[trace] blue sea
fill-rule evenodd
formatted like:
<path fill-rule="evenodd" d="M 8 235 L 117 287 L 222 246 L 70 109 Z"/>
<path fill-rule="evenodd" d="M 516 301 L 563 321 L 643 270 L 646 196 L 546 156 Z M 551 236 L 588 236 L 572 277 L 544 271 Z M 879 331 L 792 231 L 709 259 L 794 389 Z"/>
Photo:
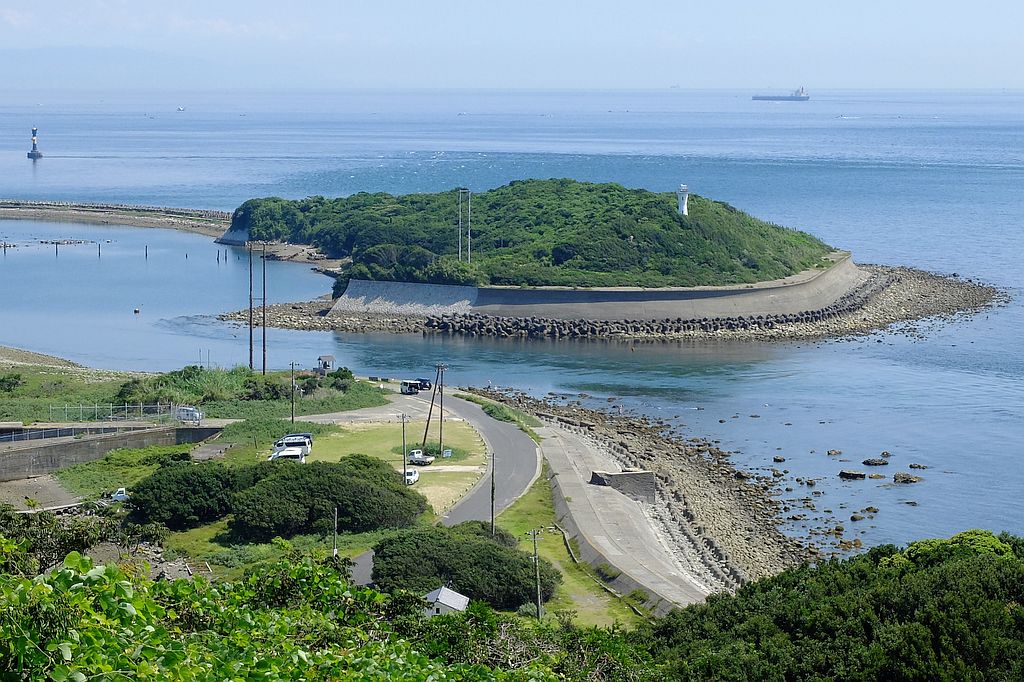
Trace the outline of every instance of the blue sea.
<path fill-rule="evenodd" d="M 0 197 L 231 209 L 252 196 L 345 195 L 360 191 L 423 192 L 466 186 L 479 191 L 520 178 L 568 177 L 668 192 L 685 182 L 692 192 L 722 200 L 764 219 L 811 232 L 865 262 L 906 265 L 985 280 L 1007 291 L 1011 302 L 966 320 L 921 325 L 925 340 L 892 331 L 852 340 L 808 343 L 693 343 L 635 346 L 594 342 L 515 342 L 269 330 L 267 343 L 270 366 L 306 363 L 327 352 L 359 372 L 394 376 L 417 375 L 438 359 L 450 363 L 455 383 L 512 385 L 540 396 L 586 394 L 594 405 L 615 396 L 630 410 L 663 418 L 693 435 L 719 440 L 740 467 L 788 469 L 779 494 L 785 499 L 803 496 L 793 477 L 820 477 L 817 521 L 787 526 L 798 537 L 811 525 L 840 524 L 868 545 L 950 534 L 975 526 L 1024 534 L 1024 471 L 1016 464 L 1024 438 L 1024 308 L 1021 304 L 1024 246 L 1024 91 L 815 91 L 807 103 L 752 102 L 749 92 L 671 90 L 630 92 L 482 92 L 102 93 L 4 92 L 0 98 Z M 55 354 L 94 366 L 143 370 L 167 370 L 204 357 L 226 366 L 248 362 L 247 332 L 209 316 L 247 305 L 248 265 L 242 253 L 196 235 L 122 227 L 0 221 L 0 239 L 19 244 L 0 257 L 0 343 Z M 328 292 L 330 281 L 300 265 L 270 262 L 267 300 L 299 300 Z M 923 482 L 905 487 L 882 481 L 839 482 L 836 474 L 884 451 L 893 453 L 885 474 L 923 463 Z M 26 160 L 31 126 L 38 126 L 42 161 Z M 848 516 L 870 505 L 881 510 L 873 519 L 852 523 Z M 88 239 L 88 244 L 54 248 L 40 239 Z"/>

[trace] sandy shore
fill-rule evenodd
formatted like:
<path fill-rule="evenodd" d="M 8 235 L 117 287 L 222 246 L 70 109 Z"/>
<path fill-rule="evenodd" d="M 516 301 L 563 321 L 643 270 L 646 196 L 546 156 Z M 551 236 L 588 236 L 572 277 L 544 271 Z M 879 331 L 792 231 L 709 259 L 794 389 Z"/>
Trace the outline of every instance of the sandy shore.
<path fill-rule="evenodd" d="M 404 315 L 392 310 L 372 308 L 362 312 L 353 310 L 331 312 L 331 301 L 326 299 L 269 306 L 267 316 L 269 326 L 292 329 L 360 333 L 369 332 L 462 334 L 470 336 L 545 338 L 575 338 L 634 343 L 698 339 L 798 340 L 861 335 L 898 324 L 927 319 L 948 320 L 963 315 L 970 315 L 1002 301 L 1005 297 L 995 288 L 976 281 L 909 268 L 872 265 L 862 266 L 871 276 L 862 300 L 842 314 L 821 315 L 819 319 L 779 321 L 766 325 L 749 324 L 742 328 L 729 322 L 718 324 L 687 323 L 676 325 L 619 321 L 552 321 L 511 318 L 488 318 L 479 315 L 457 316 L 426 316 Z M 222 314 L 219 318 L 245 325 L 248 318 L 247 310 Z M 901 331 L 913 335 L 920 334 L 912 325 L 902 325 Z"/>

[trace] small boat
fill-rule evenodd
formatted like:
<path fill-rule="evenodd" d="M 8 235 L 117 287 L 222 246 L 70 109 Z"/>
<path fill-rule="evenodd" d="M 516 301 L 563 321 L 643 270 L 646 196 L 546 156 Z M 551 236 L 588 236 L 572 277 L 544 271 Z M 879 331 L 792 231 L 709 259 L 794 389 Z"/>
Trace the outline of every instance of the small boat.
<path fill-rule="evenodd" d="M 185 110 L 185 108 L 181 106 L 180 105 L 177 109 L 178 112 L 184 112 Z"/>
<path fill-rule="evenodd" d="M 788 95 L 753 95 L 751 100 L 760 101 L 808 101 L 810 98 L 808 93 L 805 88 L 802 86 Z"/>

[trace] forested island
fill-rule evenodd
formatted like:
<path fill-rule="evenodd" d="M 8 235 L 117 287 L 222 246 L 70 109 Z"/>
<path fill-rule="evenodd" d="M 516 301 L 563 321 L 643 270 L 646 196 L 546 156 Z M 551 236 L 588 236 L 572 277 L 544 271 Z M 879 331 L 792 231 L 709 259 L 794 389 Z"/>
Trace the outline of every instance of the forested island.
<path fill-rule="evenodd" d="M 820 264 L 831 248 L 811 235 L 762 221 L 724 203 L 690 194 L 688 216 L 678 213 L 675 194 L 627 188 L 614 183 L 596 184 L 564 179 L 515 181 L 501 187 L 472 195 L 472 259 L 469 263 L 468 206 L 463 206 L 462 261 L 459 257 L 459 190 L 397 196 L 385 193 L 360 193 L 342 198 L 311 197 L 300 200 L 262 198 L 246 201 L 232 215 L 232 230 L 247 230 L 250 240 L 273 240 L 314 245 L 330 257 L 346 259 L 343 278 L 482 286 L 677 287 L 747 283 L 781 278 Z"/>

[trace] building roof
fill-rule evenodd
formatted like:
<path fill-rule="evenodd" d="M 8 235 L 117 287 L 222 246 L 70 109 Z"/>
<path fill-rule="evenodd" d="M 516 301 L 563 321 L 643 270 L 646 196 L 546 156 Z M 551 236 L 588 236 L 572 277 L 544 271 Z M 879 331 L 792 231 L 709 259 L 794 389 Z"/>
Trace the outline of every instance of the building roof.
<path fill-rule="evenodd" d="M 335 360 L 335 356 L 331 355 L 323 355 L 318 357 L 318 361 L 328 361 L 333 363 Z"/>
<path fill-rule="evenodd" d="M 425 595 L 425 600 L 431 604 L 442 604 L 456 610 L 464 611 L 470 601 L 468 597 L 446 587 L 441 587 Z"/>

